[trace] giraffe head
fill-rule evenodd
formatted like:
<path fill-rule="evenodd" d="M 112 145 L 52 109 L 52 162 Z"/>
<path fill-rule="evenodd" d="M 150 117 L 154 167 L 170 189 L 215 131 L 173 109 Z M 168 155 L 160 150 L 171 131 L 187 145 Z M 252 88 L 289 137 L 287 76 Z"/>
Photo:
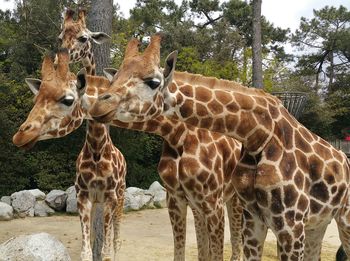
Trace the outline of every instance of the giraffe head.
<path fill-rule="evenodd" d="M 163 112 L 163 98 L 162 89 L 166 88 L 172 81 L 176 60 L 177 52 L 171 53 L 166 60 L 165 69 L 160 68 L 160 48 L 161 36 L 157 34 L 151 37 L 150 43 L 143 53 L 139 53 L 139 41 L 136 39 L 132 39 L 127 46 L 124 59 L 122 64 L 118 71 L 113 78 L 111 85 L 107 92 L 101 95 L 90 110 L 90 115 L 95 119 L 102 122 L 109 122 L 114 119 L 126 122 L 140 122 L 155 118 Z"/>
<path fill-rule="evenodd" d="M 92 41 L 98 44 L 102 44 L 110 39 L 110 36 L 102 32 L 92 32 L 86 28 L 86 24 L 85 17 L 86 13 L 85 10 L 79 10 L 77 20 L 73 20 L 74 11 L 69 9 L 65 12 L 64 20 L 62 26 L 62 30 L 58 38 L 61 44 L 61 48 L 67 48 L 70 53 L 70 62 L 74 62 L 85 61 L 87 62 L 92 59 Z"/>
<path fill-rule="evenodd" d="M 13 138 L 13 142 L 16 146 L 27 149 L 33 147 L 37 141 L 42 140 L 61 137 L 66 135 L 80 126 L 83 120 L 82 106 L 81 105 L 86 83 L 85 78 L 85 69 L 78 73 L 77 77 L 72 73 L 69 72 L 69 55 L 67 49 L 62 49 L 57 53 L 58 63 L 55 69 L 53 59 L 50 55 L 45 56 L 41 70 L 42 80 L 29 78 L 25 80 L 31 90 L 35 94 L 34 105 L 26 120 L 20 127 L 18 131 Z"/>

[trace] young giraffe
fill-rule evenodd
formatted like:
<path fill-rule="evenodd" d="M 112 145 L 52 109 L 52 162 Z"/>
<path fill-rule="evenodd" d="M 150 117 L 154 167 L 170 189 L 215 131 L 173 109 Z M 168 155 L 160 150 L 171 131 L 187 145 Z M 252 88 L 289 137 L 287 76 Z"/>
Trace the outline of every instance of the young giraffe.
<path fill-rule="evenodd" d="M 244 207 L 244 228 L 243 235 L 245 260 L 260 260 L 268 226 L 276 234 L 279 260 L 319 260 L 322 240 L 328 224 L 334 217 L 338 224 L 340 237 L 346 251 L 350 254 L 350 201 L 348 194 L 350 168 L 345 154 L 335 149 L 321 138 L 309 131 L 291 116 L 278 99 L 260 90 L 250 89 L 233 82 L 186 73 L 174 72 L 177 52 L 168 55 L 164 69 L 159 68 L 160 46 L 160 36 L 154 35 L 143 55 L 126 57 L 109 91 L 100 96 L 90 111 L 94 118 L 104 122 L 110 122 L 113 118 L 127 122 L 134 122 L 150 120 L 162 114 L 191 125 L 222 133 L 233 137 L 242 142 L 243 146 L 240 160 L 234 171 L 232 181 Z M 159 83 L 153 87 L 147 83 L 151 79 Z"/>
<path fill-rule="evenodd" d="M 174 236 L 174 260 L 185 260 L 185 242 L 187 205 L 189 204 L 194 214 L 197 238 L 199 260 L 223 260 L 224 223 L 223 206 L 225 202 L 228 210 L 231 238 L 232 255 L 230 260 L 239 260 L 241 251 L 241 222 L 242 210 L 237 198 L 233 191 L 232 186 L 225 184 L 230 178 L 233 168 L 236 164 L 240 150 L 240 145 L 232 139 L 219 135 L 213 135 L 205 131 L 189 130 L 184 124 L 166 120 L 163 116 L 157 122 L 141 124 L 134 126 L 126 126 L 121 122 L 114 122 L 114 126 L 139 130 L 146 130 L 161 136 L 165 139 L 159 169 L 159 175 L 163 180 L 171 178 L 173 182 L 167 186 L 167 203 Z M 91 33 L 86 27 L 84 10 L 79 10 L 77 22 L 72 19 L 73 11 L 67 10 L 62 28 L 63 29 L 59 37 L 62 42 L 62 47 L 68 48 L 70 53 L 70 60 L 75 62 L 82 61 L 85 67 L 94 74 L 95 67 L 90 40 L 90 35 L 95 36 L 94 40 L 105 40 L 110 37 L 102 33 Z M 222 159 L 220 169 L 202 165 L 198 173 L 192 172 L 192 179 L 185 177 L 179 177 L 179 164 L 185 161 L 186 157 L 193 157 L 190 153 L 200 153 L 203 157 L 207 152 L 209 146 L 212 152 L 216 151 L 218 160 Z M 205 188 L 207 195 L 206 199 L 194 192 L 183 189 L 185 182 L 189 184 L 199 183 Z M 198 135 L 200 140 L 207 143 L 206 146 L 198 144 L 195 146 L 190 138 L 193 135 Z M 94 82 L 96 78 L 90 78 L 86 82 Z M 161 124 L 169 127 L 161 129 Z M 198 178 L 201 174 L 202 179 Z"/>

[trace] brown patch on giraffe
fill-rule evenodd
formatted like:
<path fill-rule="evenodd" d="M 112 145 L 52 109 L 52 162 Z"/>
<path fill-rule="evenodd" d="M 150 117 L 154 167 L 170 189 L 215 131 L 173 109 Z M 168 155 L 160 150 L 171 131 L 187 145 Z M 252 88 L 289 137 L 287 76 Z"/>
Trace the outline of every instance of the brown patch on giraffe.
<path fill-rule="evenodd" d="M 238 116 L 234 115 L 230 115 L 230 114 L 226 116 L 225 117 L 225 124 L 228 131 L 230 132 L 234 131 L 238 124 L 239 120 Z"/>
<path fill-rule="evenodd" d="M 259 185 L 259 187 L 268 187 L 276 184 L 281 181 L 280 180 L 278 173 L 275 166 L 270 164 L 263 163 L 258 165 L 256 177 L 256 182 L 255 180 L 256 185 Z"/>
<path fill-rule="evenodd" d="M 275 139 L 273 137 L 270 142 L 269 142 L 264 150 L 265 156 L 267 160 L 273 161 L 275 162 L 281 157 L 282 153 L 282 149 Z"/>
<path fill-rule="evenodd" d="M 238 105 L 234 102 L 233 102 L 229 103 L 229 104 L 225 106 L 226 110 L 230 113 L 237 113 L 240 109 Z"/>
<path fill-rule="evenodd" d="M 251 113 L 249 112 L 242 111 L 240 117 L 240 122 L 236 131 L 239 136 L 244 137 L 245 137 L 246 133 L 251 130 L 255 128 L 257 124 L 255 120 L 251 117 Z"/>
<path fill-rule="evenodd" d="M 319 200 L 323 202 L 327 202 L 329 200 L 329 196 L 328 189 L 324 182 L 319 182 L 317 183 L 312 185 L 310 192 L 310 195 Z"/>
<path fill-rule="evenodd" d="M 197 160 L 193 158 L 182 158 L 180 162 L 179 163 L 179 169 L 183 172 L 187 173 L 190 172 L 194 174 L 200 169 L 200 166 Z"/>
<path fill-rule="evenodd" d="M 188 118 L 185 122 L 185 123 L 193 126 L 197 126 L 199 121 L 199 120 L 198 118 L 194 116 L 195 117 Z"/>
<path fill-rule="evenodd" d="M 338 190 L 336 194 L 333 198 L 331 202 L 331 205 L 338 205 L 340 202 L 342 197 L 343 197 L 346 190 L 346 186 L 344 183 L 342 184 L 338 187 Z"/>
<path fill-rule="evenodd" d="M 202 87 L 196 87 L 195 90 L 195 97 L 196 101 L 205 102 L 209 102 L 211 100 L 212 96 L 212 92 L 206 88 Z"/>
<path fill-rule="evenodd" d="M 278 216 L 279 217 L 273 217 L 273 220 L 272 220 L 274 224 L 275 230 L 279 231 L 283 229 L 284 225 L 284 221 L 282 217 Z"/>
<path fill-rule="evenodd" d="M 264 207 L 268 207 L 268 195 L 266 191 L 262 189 L 258 188 L 255 188 L 256 198 L 259 205 L 260 206 Z"/>
<path fill-rule="evenodd" d="M 219 118 L 215 120 L 214 119 L 213 125 L 211 130 L 213 131 L 220 132 L 224 132 L 225 130 L 225 125 L 224 120 L 223 118 Z"/>
<path fill-rule="evenodd" d="M 253 111 L 255 117 L 258 123 L 259 124 L 263 125 L 266 129 L 271 130 L 272 128 L 272 123 L 273 125 L 272 119 L 270 116 L 269 112 L 264 108 L 259 106 L 257 106 Z"/>
<path fill-rule="evenodd" d="M 211 175 L 209 178 L 208 182 L 209 188 L 210 192 L 211 191 L 215 190 L 218 186 L 218 184 L 214 175 Z"/>
<path fill-rule="evenodd" d="M 318 212 L 322 209 L 322 205 L 315 201 L 316 200 L 311 199 L 310 202 L 310 206 L 311 214 L 320 213 Z"/>
<path fill-rule="evenodd" d="M 312 149 L 308 142 L 301 136 L 299 132 L 295 132 L 294 136 L 295 142 L 295 146 L 301 150 L 301 151 L 305 153 L 312 152 Z"/>
<path fill-rule="evenodd" d="M 179 125 L 174 131 L 172 135 L 171 135 L 169 140 L 170 144 L 175 145 L 177 144 L 179 140 L 182 135 L 186 130 L 184 126 L 185 125 Z"/>
<path fill-rule="evenodd" d="M 178 93 L 176 96 L 176 103 L 178 104 L 182 104 L 182 103 L 184 99 L 181 93 Z M 157 97 L 159 97 L 158 95 Z"/>
<path fill-rule="evenodd" d="M 302 171 L 302 172 L 307 173 L 309 170 L 308 160 L 304 153 L 303 154 L 300 150 L 296 150 L 295 153 L 296 158 L 298 166 Z"/>
<path fill-rule="evenodd" d="M 210 126 L 211 128 L 213 120 L 212 118 L 203 118 L 205 119 L 201 119 L 200 122 L 199 127 L 205 129 L 209 129 Z"/>
<path fill-rule="evenodd" d="M 115 189 L 117 184 L 116 185 L 115 178 L 111 176 L 109 177 L 108 177 L 106 181 L 107 185 L 106 189 L 109 190 Z"/>
<path fill-rule="evenodd" d="M 253 96 L 253 98 L 256 102 L 257 104 L 261 106 L 266 108 L 267 107 L 267 103 L 266 99 L 258 96 Z"/>
<path fill-rule="evenodd" d="M 197 178 L 200 183 L 205 183 L 207 180 L 209 176 L 209 172 L 205 171 L 201 171 L 199 175 L 197 175 Z"/>
<path fill-rule="evenodd" d="M 297 128 L 299 127 L 298 123 L 294 117 L 289 113 L 287 109 L 282 106 L 280 107 L 280 111 L 283 117 L 284 118 L 289 122 L 292 127 Z"/>
<path fill-rule="evenodd" d="M 185 150 L 187 154 L 188 153 L 192 155 L 195 155 L 198 147 L 199 143 L 197 136 L 193 135 L 187 135 L 185 140 L 184 143 L 183 148 L 184 146 L 184 152 Z"/>
<path fill-rule="evenodd" d="M 212 100 L 209 104 L 208 102 L 208 107 L 210 111 L 211 111 L 213 115 L 221 114 L 223 111 L 224 110 L 222 105 L 218 102 L 216 100 Z"/>
<path fill-rule="evenodd" d="M 253 99 L 245 94 L 235 93 L 234 97 L 239 106 L 242 110 L 252 110 L 255 103 Z"/>
<path fill-rule="evenodd" d="M 194 96 L 193 87 L 190 85 L 187 85 L 179 87 L 180 92 L 183 93 L 185 97 L 192 97 Z"/>
<path fill-rule="evenodd" d="M 178 181 L 177 180 L 175 175 L 173 174 L 177 172 L 177 168 L 176 163 L 172 160 L 170 160 L 162 158 L 158 165 L 158 171 L 160 176 L 166 185 L 171 188 L 174 188 Z"/>
<path fill-rule="evenodd" d="M 292 179 L 297 166 L 296 163 L 295 158 L 293 153 L 283 152 L 282 160 L 281 161 L 279 167 L 280 170 L 283 171 L 282 173 L 284 180 L 288 180 Z"/>
<path fill-rule="evenodd" d="M 338 162 L 343 162 L 343 157 L 341 153 L 337 150 L 333 148 L 332 147 L 332 153 L 334 158 L 336 158 L 336 160 L 340 161 Z"/>
<path fill-rule="evenodd" d="M 294 176 L 294 183 L 299 190 L 302 190 L 303 189 L 304 181 L 304 175 L 299 169 Z"/>
<path fill-rule="evenodd" d="M 302 134 L 300 135 L 308 141 L 306 142 L 310 142 L 309 143 L 313 141 L 314 141 L 314 139 L 312 135 L 310 133 L 305 127 L 302 126 L 298 128 L 298 131 Z"/>
<path fill-rule="evenodd" d="M 284 207 L 282 203 L 282 197 L 281 190 L 280 188 L 276 188 L 272 190 L 271 191 L 271 210 L 273 214 L 281 214 L 284 209 Z"/>
<path fill-rule="evenodd" d="M 160 128 L 162 136 L 165 136 L 169 134 L 169 132 L 170 134 L 173 128 L 171 124 L 167 122 L 162 125 L 161 126 L 161 130 Z"/>
<path fill-rule="evenodd" d="M 81 175 L 77 177 L 76 182 L 80 188 L 81 189 L 87 190 L 87 185 L 83 179 Z"/>
<path fill-rule="evenodd" d="M 333 157 L 331 152 L 328 148 L 324 146 L 319 143 L 317 143 L 313 145 L 314 151 L 316 151 L 319 156 L 325 160 L 331 159 Z"/>
<path fill-rule="evenodd" d="M 79 168 L 80 170 L 84 170 L 88 169 L 93 170 L 95 169 L 95 164 L 93 162 L 89 161 L 84 161 L 80 164 Z"/>
<path fill-rule="evenodd" d="M 262 145 L 262 141 L 265 141 L 267 138 L 268 137 L 268 133 L 261 129 L 257 129 L 253 134 L 248 137 L 248 140 L 249 146 L 247 146 L 247 150 L 250 151 L 254 151 L 252 152 L 259 150 L 263 144 Z"/>
<path fill-rule="evenodd" d="M 199 128 L 195 131 L 197 131 L 197 135 L 198 139 L 201 143 L 207 143 L 211 141 L 212 140 L 210 136 L 210 132 L 206 130 L 200 129 Z"/>
<path fill-rule="evenodd" d="M 173 82 L 169 84 L 168 89 L 170 93 L 175 93 L 176 92 L 178 88 L 176 84 Z"/>
<path fill-rule="evenodd" d="M 321 176 L 323 168 L 323 162 L 320 158 L 315 155 L 311 155 L 309 159 L 309 166 L 310 170 L 309 174 L 312 181 L 314 181 L 318 180 Z"/>
<path fill-rule="evenodd" d="M 268 106 L 269 112 L 271 116 L 272 119 L 276 119 L 278 118 L 280 113 L 279 112 L 279 111 L 276 107 L 271 105 L 270 103 Z"/>
<path fill-rule="evenodd" d="M 289 210 L 291 211 L 287 211 L 285 214 L 285 219 L 288 225 L 288 226 L 293 227 L 293 226 L 295 222 L 295 211 L 293 210 Z"/>
<path fill-rule="evenodd" d="M 149 132 L 155 132 L 158 128 L 159 124 L 157 120 L 150 120 L 146 123 L 146 127 L 145 130 Z"/>
<path fill-rule="evenodd" d="M 308 204 L 308 200 L 306 196 L 302 194 L 302 196 L 301 194 L 298 201 L 297 208 L 302 212 L 303 212 L 307 209 L 309 202 Z"/>
<path fill-rule="evenodd" d="M 207 116 L 208 115 L 208 111 L 206 107 L 200 103 L 196 103 L 196 114 L 201 117 Z"/>
<path fill-rule="evenodd" d="M 286 207 L 293 207 L 295 204 L 298 198 L 298 193 L 295 188 L 294 185 L 290 184 L 283 187 L 284 193 L 284 203 Z"/>
<path fill-rule="evenodd" d="M 232 96 L 227 94 L 227 92 L 217 90 L 215 91 L 214 91 L 216 98 L 219 102 L 225 106 L 226 105 L 232 101 Z"/>
<path fill-rule="evenodd" d="M 293 138 L 291 137 L 294 137 L 293 133 L 294 133 L 293 129 L 289 122 L 286 119 L 282 118 L 277 124 L 279 128 L 281 135 L 279 137 L 286 150 L 291 150 L 293 147 Z"/>
<path fill-rule="evenodd" d="M 297 223 L 299 224 L 296 224 L 293 230 L 294 234 L 294 236 L 296 239 L 302 236 L 302 235 L 304 231 L 304 227 L 302 223 Z"/>

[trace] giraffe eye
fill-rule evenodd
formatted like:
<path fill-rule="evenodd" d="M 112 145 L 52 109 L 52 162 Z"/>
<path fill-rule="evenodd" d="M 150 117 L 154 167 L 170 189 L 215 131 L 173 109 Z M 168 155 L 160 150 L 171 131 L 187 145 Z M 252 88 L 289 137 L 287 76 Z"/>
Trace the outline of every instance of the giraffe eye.
<path fill-rule="evenodd" d="M 89 39 L 85 36 L 80 36 L 78 39 L 79 42 L 84 43 Z"/>
<path fill-rule="evenodd" d="M 159 88 L 159 86 L 161 82 L 160 80 L 156 78 L 151 78 L 153 79 L 148 79 L 144 81 L 152 90 L 156 89 L 158 86 Z"/>
<path fill-rule="evenodd" d="M 74 97 L 68 96 L 60 100 L 61 103 L 69 107 L 70 106 L 72 105 L 74 101 Z"/>

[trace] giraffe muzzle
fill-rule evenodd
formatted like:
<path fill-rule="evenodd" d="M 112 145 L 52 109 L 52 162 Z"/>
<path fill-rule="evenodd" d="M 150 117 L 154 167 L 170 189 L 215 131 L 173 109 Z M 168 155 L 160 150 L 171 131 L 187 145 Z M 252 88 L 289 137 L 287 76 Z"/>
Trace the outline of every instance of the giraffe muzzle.
<path fill-rule="evenodd" d="M 22 125 L 18 132 L 13 136 L 13 144 L 22 149 L 28 150 L 32 148 L 36 143 L 38 140 L 40 136 L 40 128 L 36 128 L 31 124 L 25 124 L 27 125 Z"/>

